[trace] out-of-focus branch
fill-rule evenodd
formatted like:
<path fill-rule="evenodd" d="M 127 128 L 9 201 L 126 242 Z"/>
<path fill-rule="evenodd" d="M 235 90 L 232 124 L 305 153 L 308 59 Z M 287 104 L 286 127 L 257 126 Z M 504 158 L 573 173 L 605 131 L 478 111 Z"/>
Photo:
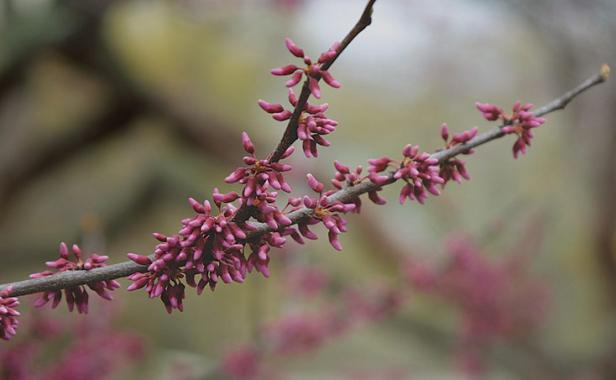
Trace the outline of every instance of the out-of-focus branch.
<path fill-rule="evenodd" d="M 143 272 L 147 270 L 147 266 L 137 264 L 131 261 L 125 262 L 87 271 L 68 271 L 41 278 L 33 279 L 7 284 L 0 285 L 0 290 L 10 287 L 12 296 L 18 296 L 52 290 L 56 290 L 94 282 L 125 277 L 136 272 Z M 598 84 L 607 80 L 610 68 L 604 64 L 600 73 L 593 76 L 574 89 L 537 110 L 536 116 L 545 115 L 560 109 L 578 95 Z M 436 159 L 441 163 L 457 155 L 496 139 L 500 138 L 506 135 L 501 131 L 502 125 L 477 136 L 466 143 L 433 153 L 431 157 Z M 340 190 L 333 194 L 329 198 L 330 203 L 338 201 L 348 202 L 365 193 L 376 190 L 384 185 L 379 186 L 371 182 L 366 182 Z M 313 209 L 303 208 L 287 214 L 294 224 L 312 216 Z M 274 230 L 264 223 L 255 223 L 253 231 L 249 233 L 247 239 L 252 239 Z M 387 184 L 396 182 L 391 172 Z"/>

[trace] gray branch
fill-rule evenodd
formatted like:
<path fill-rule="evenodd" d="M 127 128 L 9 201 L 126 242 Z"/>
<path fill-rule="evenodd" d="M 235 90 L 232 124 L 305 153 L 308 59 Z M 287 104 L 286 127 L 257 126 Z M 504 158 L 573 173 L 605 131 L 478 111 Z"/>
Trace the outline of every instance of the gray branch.
<path fill-rule="evenodd" d="M 140 265 L 130 261 L 124 262 L 86 271 L 68 271 L 41 278 L 27 280 L 0 285 L 0 290 L 11 287 L 11 296 L 19 296 L 41 292 L 58 290 L 100 281 L 126 277 L 134 273 L 147 271 L 147 266 Z M 594 86 L 606 81 L 609 75 L 609 69 L 608 65 L 603 65 L 599 73 L 589 78 L 574 89 L 536 110 L 535 115 L 539 117 L 564 108 L 567 104 L 579 95 Z M 449 149 L 441 150 L 432 154 L 440 163 L 481 145 L 504 136 L 501 125 L 481 134 L 464 144 L 457 145 Z M 347 202 L 365 193 L 375 190 L 385 185 L 378 186 L 370 182 L 364 182 L 357 185 L 340 190 L 330 196 L 328 200 Z M 294 224 L 311 216 L 312 210 L 307 208 L 302 208 L 292 212 L 288 215 Z M 255 223 L 256 230 L 247 235 L 249 239 L 274 231 L 264 223 Z M 389 179 L 386 185 L 396 182 L 390 172 Z"/>

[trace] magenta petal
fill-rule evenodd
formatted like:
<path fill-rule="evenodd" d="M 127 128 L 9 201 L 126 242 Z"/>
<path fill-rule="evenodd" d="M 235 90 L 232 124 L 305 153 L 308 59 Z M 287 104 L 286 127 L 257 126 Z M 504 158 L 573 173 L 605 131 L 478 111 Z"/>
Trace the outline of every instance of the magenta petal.
<path fill-rule="evenodd" d="M 321 93 L 320 88 L 318 84 L 318 81 L 314 78 L 310 77 L 309 80 L 309 88 L 313 96 L 318 99 L 321 97 Z"/>
<path fill-rule="evenodd" d="M 295 56 L 299 58 L 304 58 L 304 51 L 298 46 L 289 38 L 285 38 L 285 44 L 288 50 Z"/>
<path fill-rule="evenodd" d="M 334 88 L 339 88 L 341 87 L 341 83 L 336 80 L 328 71 L 322 71 L 321 74 L 322 77 L 325 82 L 330 86 Z"/>

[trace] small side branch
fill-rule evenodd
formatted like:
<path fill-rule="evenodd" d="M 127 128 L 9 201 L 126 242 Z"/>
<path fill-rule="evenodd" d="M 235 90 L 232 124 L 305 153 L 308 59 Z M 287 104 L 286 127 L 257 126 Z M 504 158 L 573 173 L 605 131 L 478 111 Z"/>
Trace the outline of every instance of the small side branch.
<path fill-rule="evenodd" d="M 297 139 L 297 130 L 300 117 L 310 96 L 309 81 L 307 78 L 302 87 L 301 93 L 291 118 L 290 118 L 282 138 L 278 145 L 270 157 L 270 162 L 275 162 L 279 161 L 285 152 Z M 355 25 L 342 41 L 335 56 L 329 61 L 321 65 L 324 71 L 330 67 L 347 47 L 365 28 L 371 24 L 372 20 L 373 7 L 376 0 L 369 0 L 361 16 Z"/>

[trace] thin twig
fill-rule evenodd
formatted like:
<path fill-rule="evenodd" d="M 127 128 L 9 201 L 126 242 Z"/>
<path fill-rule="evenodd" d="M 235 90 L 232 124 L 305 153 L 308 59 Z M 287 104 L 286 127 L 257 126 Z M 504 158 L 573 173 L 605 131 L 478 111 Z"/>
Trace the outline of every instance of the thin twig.
<path fill-rule="evenodd" d="M 50 276 L 0 285 L 0 290 L 11 287 L 11 296 L 18 296 L 46 291 L 58 290 L 88 283 L 125 277 L 136 272 L 143 272 L 147 271 L 147 266 L 137 264 L 131 261 L 119 263 L 86 271 L 70 271 L 58 273 Z M 577 87 L 537 110 L 536 115 L 541 116 L 564 108 L 572 99 L 591 88 L 607 80 L 609 73 L 609 67 L 604 65 L 600 73 L 588 79 Z M 505 135 L 499 126 L 477 136 L 466 143 L 433 153 L 431 157 L 436 159 L 441 163 L 457 155 L 496 139 L 500 138 Z M 371 182 L 366 182 L 337 191 L 328 198 L 330 202 L 338 201 L 347 202 L 363 194 L 377 189 L 382 186 L 376 185 Z M 294 224 L 311 216 L 313 211 L 308 208 L 302 208 L 287 214 Z M 275 230 L 263 223 L 254 223 L 255 230 L 248 234 L 248 240 Z M 391 173 L 387 185 L 396 182 Z"/>

